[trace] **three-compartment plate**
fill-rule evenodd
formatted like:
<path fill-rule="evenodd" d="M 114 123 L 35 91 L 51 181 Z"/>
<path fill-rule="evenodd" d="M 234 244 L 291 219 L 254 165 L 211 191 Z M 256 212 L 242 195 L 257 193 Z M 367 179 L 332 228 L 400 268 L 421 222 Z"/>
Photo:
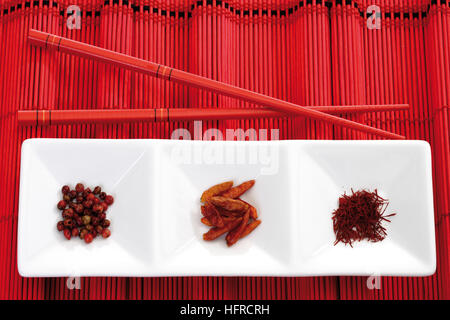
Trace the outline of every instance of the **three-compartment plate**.
<path fill-rule="evenodd" d="M 429 145 L 422 141 L 209 141 L 141 140 L 53 139 L 29 139 L 22 144 L 18 238 L 18 269 L 21 276 L 191 276 L 198 275 L 245 276 L 380 275 L 423 276 L 433 274 L 436 267 L 431 158 Z M 223 239 L 206 243 L 201 235 L 209 229 L 200 222 L 200 195 L 208 186 L 232 179 L 236 184 L 250 179 L 256 179 L 256 185 L 242 198 L 255 205 L 263 222 L 254 232 L 229 249 Z M 108 239 L 95 239 L 89 246 L 79 239 L 66 240 L 55 228 L 61 214 L 55 205 L 61 197 L 60 190 L 65 183 L 74 186 L 78 181 L 90 186 L 98 185 L 115 196 L 115 203 L 108 211 L 112 234 Z M 388 235 L 384 241 L 376 243 L 358 242 L 352 247 L 334 243 L 331 214 L 336 209 L 339 196 L 352 189 L 375 189 L 390 201 L 387 212 L 397 213 L 386 226 Z"/>

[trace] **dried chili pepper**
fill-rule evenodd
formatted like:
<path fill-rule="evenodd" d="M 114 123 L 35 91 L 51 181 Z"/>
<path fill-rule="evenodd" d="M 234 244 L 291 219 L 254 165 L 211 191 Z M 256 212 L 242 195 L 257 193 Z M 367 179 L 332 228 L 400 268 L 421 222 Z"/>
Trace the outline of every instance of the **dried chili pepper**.
<path fill-rule="evenodd" d="M 231 188 L 227 191 L 226 191 L 221 194 L 219 194 L 223 197 L 234 199 L 238 198 L 239 197 L 251 188 L 255 184 L 255 180 L 251 180 L 244 182 L 237 186 Z"/>
<path fill-rule="evenodd" d="M 250 217 L 249 211 L 248 209 L 246 213 L 245 213 L 239 226 L 229 232 L 226 237 L 227 245 L 231 246 L 237 242 L 241 236 L 249 221 Z"/>
<path fill-rule="evenodd" d="M 243 238 L 252 232 L 261 222 L 261 220 L 255 220 L 246 225 L 245 229 L 242 232 L 240 236 L 240 239 Z"/>
<path fill-rule="evenodd" d="M 202 223 L 207 226 L 211 226 L 209 227 L 213 226 L 211 222 L 209 221 L 207 217 L 202 217 L 201 220 Z"/>
<path fill-rule="evenodd" d="M 203 202 L 203 203 L 207 201 L 212 197 L 224 192 L 228 190 L 232 187 L 233 183 L 232 181 L 228 181 L 223 183 L 215 185 L 204 191 L 201 197 L 201 202 Z"/>
<path fill-rule="evenodd" d="M 250 218 L 255 220 L 258 219 L 258 214 L 256 208 L 247 202 L 241 199 L 237 199 L 247 204 L 249 207 Z"/>
<path fill-rule="evenodd" d="M 221 216 L 219 212 L 214 205 L 208 202 L 205 205 L 206 210 L 206 214 L 205 216 L 212 225 L 216 227 L 224 227 L 224 223 Z"/>
<path fill-rule="evenodd" d="M 216 206 L 224 209 L 228 211 L 245 212 L 246 212 L 249 206 L 249 205 L 242 201 L 223 197 L 220 196 L 210 197 L 210 202 Z"/>
<path fill-rule="evenodd" d="M 219 237 L 229 231 L 234 229 L 241 224 L 242 220 L 242 218 L 240 218 L 233 221 L 221 228 L 217 227 L 214 227 L 204 234 L 203 235 L 203 239 L 206 241 L 210 241 L 215 239 Z"/>

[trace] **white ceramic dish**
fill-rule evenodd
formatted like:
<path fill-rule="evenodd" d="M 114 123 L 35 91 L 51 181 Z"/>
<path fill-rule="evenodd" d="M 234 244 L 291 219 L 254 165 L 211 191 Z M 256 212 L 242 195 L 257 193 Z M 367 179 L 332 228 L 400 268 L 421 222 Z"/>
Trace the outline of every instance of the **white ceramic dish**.
<path fill-rule="evenodd" d="M 358 275 L 426 276 L 435 273 L 436 261 L 430 145 L 421 141 L 275 141 L 246 142 L 151 140 L 31 139 L 23 142 L 20 187 L 18 241 L 18 267 L 20 275 L 29 277 L 76 276 L 175 276 L 212 275 L 235 276 L 239 275 L 268 276 Z M 262 223 L 253 233 L 229 249 L 223 239 L 210 242 L 202 241 L 202 234 L 209 229 L 200 223 L 199 198 L 203 190 L 212 185 L 231 178 L 237 183 L 256 178 L 256 185 L 243 197 L 257 207 Z M 339 196 L 350 189 L 375 188 L 390 201 L 388 212 L 398 213 L 387 226 L 388 237 L 380 243 L 358 242 L 352 247 L 341 244 L 334 246 L 331 213 L 336 208 Z M 92 187 L 98 184 L 115 196 L 115 204 L 108 210 L 112 234 L 109 239 L 97 239 L 89 245 L 78 239 L 67 240 L 55 229 L 61 213 L 56 208 L 62 184 L 73 184 L 81 181 Z"/>

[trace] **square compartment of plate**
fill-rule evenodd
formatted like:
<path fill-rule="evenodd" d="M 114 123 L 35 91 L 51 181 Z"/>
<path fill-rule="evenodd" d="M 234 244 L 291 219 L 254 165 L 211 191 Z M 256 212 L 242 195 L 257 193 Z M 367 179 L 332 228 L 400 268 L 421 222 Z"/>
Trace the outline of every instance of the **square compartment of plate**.
<path fill-rule="evenodd" d="M 151 247 L 153 243 L 151 229 L 154 210 L 153 205 L 154 186 L 151 182 L 152 171 L 151 164 L 155 155 L 140 141 L 61 139 L 30 139 L 23 142 L 22 154 L 19 213 L 18 252 L 18 269 L 21 276 L 77 276 L 130 275 L 143 272 L 153 260 L 154 253 Z M 56 204 L 61 198 L 61 187 L 67 184 L 73 188 L 77 181 L 91 187 L 99 185 L 107 192 L 115 196 L 115 203 L 107 210 L 107 216 L 111 221 L 111 236 L 107 239 L 97 238 L 89 245 L 80 239 L 66 240 L 61 232 L 57 231 L 56 224 L 61 218 L 61 211 L 56 208 Z"/>
<path fill-rule="evenodd" d="M 159 166 L 161 189 L 159 212 L 164 213 L 158 215 L 159 243 L 164 270 L 168 273 L 175 272 L 179 275 L 276 275 L 286 273 L 292 257 L 292 233 L 290 228 L 292 215 L 292 196 L 289 175 L 290 162 L 285 144 L 278 142 L 234 142 L 168 141 L 163 144 Z M 236 185 L 250 179 L 256 179 L 255 186 L 242 196 L 243 200 L 255 205 L 260 217 L 263 222 L 253 233 L 229 248 L 223 236 L 215 241 L 205 242 L 201 236 L 210 229 L 200 222 L 200 197 L 202 192 L 213 185 L 226 181 L 233 180 Z"/>
<path fill-rule="evenodd" d="M 421 141 L 398 142 L 394 141 L 373 141 L 331 142 L 323 141 L 304 144 L 298 151 L 298 169 L 299 193 L 297 205 L 298 209 L 297 257 L 296 262 L 304 274 L 325 275 L 432 275 L 436 267 L 431 161 L 430 150 L 428 143 Z M 332 221 L 332 212 L 338 207 L 338 199 L 345 191 L 348 195 L 353 187 L 355 191 L 360 189 L 377 190 L 381 196 L 389 200 L 389 204 L 386 213 L 397 213 L 391 219 L 391 223 L 383 223 L 387 230 L 387 236 L 383 241 L 375 243 L 364 241 L 354 243 L 353 248 L 340 243 L 334 245 L 335 238 Z"/>

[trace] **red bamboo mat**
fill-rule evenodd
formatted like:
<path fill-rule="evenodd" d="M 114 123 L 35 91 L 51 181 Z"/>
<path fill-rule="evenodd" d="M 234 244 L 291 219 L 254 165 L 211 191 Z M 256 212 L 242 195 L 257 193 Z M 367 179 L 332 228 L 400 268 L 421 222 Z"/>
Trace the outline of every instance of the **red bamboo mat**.
<path fill-rule="evenodd" d="M 404 2 L 400 0 L 330 0 L 282 1 L 255 0 L 251 1 L 219 0 L 186 1 L 114 0 L 96 1 L 38 0 L 34 1 L 0 1 L 0 144 L 2 152 L 0 163 L 0 298 L 5 299 L 434 299 L 449 298 L 450 232 L 450 100 L 450 1 L 422 0 Z M 437 254 L 437 273 L 431 277 L 381 277 L 378 288 L 369 289 L 367 277 L 314 277 L 304 278 L 250 277 L 82 278 L 80 290 L 68 290 L 65 278 L 23 278 L 18 275 L 16 262 L 17 214 L 21 143 L 25 139 L 35 137 L 98 138 L 169 138 L 174 129 L 185 128 L 194 131 L 192 122 L 103 125 L 75 125 L 44 127 L 21 127 L 17 126 L 16 111 L 22 109 L 143 108 L 181 108 L 214 107 L 256 108 L 252 104 L 153 78 L 82 58 L 29 46 L 25 40 L 30 27 L 167 65 L 303 105 L 410 103 L 409 111 L 383 112 L 344 116 L 354 120 L 416 139 L 429 141 L 433 152 Z M 279 139 L 371 139 L 365 134 L 302 118 L 278 119 L 265 118 L 253 120 L 202 121 L 203 128 L 279 129 Z M 69 29 L 67 7 L 72 4 L 79 5 L 81 29 Z M 367 14 L 367 7 L 374 3 L 380 8 L 380 14 Z M 380 17 L 380 29 L 368 28 L 367 22 Z"/>

